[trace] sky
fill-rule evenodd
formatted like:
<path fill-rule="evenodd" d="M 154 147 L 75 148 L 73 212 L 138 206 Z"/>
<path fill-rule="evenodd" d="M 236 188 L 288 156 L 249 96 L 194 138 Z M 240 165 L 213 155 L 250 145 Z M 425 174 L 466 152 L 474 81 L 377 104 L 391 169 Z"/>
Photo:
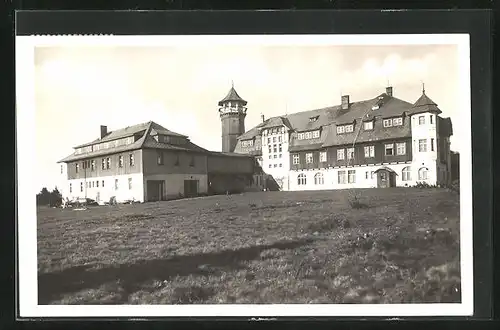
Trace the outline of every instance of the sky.
<path fill-rule="evenodd" d="M 189 136 L 192 142 L 210 150 L 221 151 L 221 127 L 217 104 L 228 92 L 232 82 L 239 95 L 249 103 L 245 124 L 247 130 L 258 124 L 262 115 L 269 117 L 340 104 L 341 94 L 349 94 L 351 102 L 372 98 L 383 92 L 388 84 L 392 85 L 394 97 L 413 103 L 421 96 L 423 81 L 428 96 L 437 103 L 444 117 L 451 117 L 455 133 L 451 141 L 451 150 L 460 151 L 460 116 L 467 115 L 459 111 L 459 71 L 457 45 L 332 46 L 324 45 L 293 46 L 217 45 L 196 47 L 150 46 L 58 46 L 36 47 L 35 54 L 36 155 L 38 186 L 52 189 L 60 178 L 58 161 L 72 153 L 74 146 L 99 138 L 100 125 L 107 125 L 109 131 L 152 120 L 168 129 Z"/>

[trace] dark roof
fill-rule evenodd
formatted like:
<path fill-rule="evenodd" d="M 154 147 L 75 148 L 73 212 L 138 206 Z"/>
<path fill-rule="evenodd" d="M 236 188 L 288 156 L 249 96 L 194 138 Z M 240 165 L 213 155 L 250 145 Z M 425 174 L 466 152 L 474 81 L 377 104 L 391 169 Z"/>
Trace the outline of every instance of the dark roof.
<path fill-rule="evenodd" d="M 448 137 L 452 135 L 453 135 L 453 129 L 451 119 L 450 117 L 444 118 L 438 117 L 438 131 L 440 136 L 444 136 Z"/>
<path fill-rule="evenodd" d="M 391 173 L 395 173 L 394 174 L 398 175 L 397 172 L 396 172 L 392 169 L 386 166 L 383 166 L 374 171 L 376 173 L 382 170 L 385 170 Z"/>
<path fill-rule="evenodd" d="M 235 152 L 251 153 L 255 150 L 251 148 L 240 148 L 241 140 L 252 139 L 259 135 L 262 128 L 284 125 L 291 130 L 289 151 L 294 151 L 316 149 L 323 147 L 352 144 L 356 139 L 356 142 L 366 142 L 379 140 L 411 137 L 411 129 L 408 116 L 415 113 L 427 111 L 434 111 L 441 112 L 435 103 L 424 94 L 413 104 L 384 93 L 374 98 L 350 103 L 348 110 L 342 110 L 340 105 L 305 111 L 270 118 L 239 136 Z M 403 117 L 403 125 L 384 128 L 381 120 L 375 121 L 373 130 L 359 129 L 363 122 L 377 118 L 382 118 Z M 320 139 L 297 140 L 297 132 L 311 131 L 321 129 Z M 354 124 L 354 133 L 337 134 L 336 127 L 344 124 Z M 450 127 L 442 130 L 451 131 L 451 120 L 442 127 Z M 256 138 L 255 145 L 260 140 Z M 287 124 L 280 124 L 282 122 Z"/>
<path fill-rule="evenodd" d="M 437 104 L 433 101 L 423 92 L 421 96 L 415 103 L 410 110 L 411 114 L 421 113 L 426 112 L 435 112 L 439 114 L 441 113 L 441 111 L 437 106 Z"/>
<path fill-rule="evenodd" d="M 142 134 L 140 138 L 132 144 L 94 151 L 87 153 L 76 154 L 74 153 L 57 162 L 67 162 L 113 154 L 140 149 L 157 149 L 172 150 L 196 152 L 207 152 L 209 151 L 193 143 L 185 136 L 171 131 L 154 122 L 149 122 L 132 126 L 109 133 L 114 138 L 108 138 L 108 134 L 104 139 L 97 139 L 94 143 L 98 143 L 115 140 L 121 138 L 131 136 L 140 133 Z M 181 145 L 169 144 L 156 141 L 154 136 L 158 134 L 162 134 L 182 137 L 186 138 L 186 143 Z M 91 145 L 93 143 L 89 143 L 85 145 Z"/>
<path fill-rule="evenodd" d="M 234 88 L 234 86 L 232 86 L 228 93 L 218 104 L 220 106 L 222 106 L 224 102 L 231 101 L 235 101 L 242 102 L 244 106 L 245 105 L 247 104 L 247 101 L 243 100 L 238 94 Z"/>

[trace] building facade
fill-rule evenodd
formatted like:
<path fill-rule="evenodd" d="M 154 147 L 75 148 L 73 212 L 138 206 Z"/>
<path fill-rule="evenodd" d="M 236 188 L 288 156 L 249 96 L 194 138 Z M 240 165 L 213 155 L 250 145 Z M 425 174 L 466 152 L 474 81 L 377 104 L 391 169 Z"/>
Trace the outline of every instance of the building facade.
<path fill-rule="evenodd" d="M 198 146 L 191 142 L 188 137 L 169 130 L 153 122 L 145 123 L 109 132 L 106 126 L 101 126 L 101 135 L 99 139 L 76 147 L 74 153 L 60 161 L 61 175 L 66 181 L 61 185 L 63 197 L 68 199 L 89 198 L 101 203 L 107 202 L 114 198 L 117 202 L 134 201 L 140 202 L 165 200 L 183 197 L 190 197 L 214 193 L 222 193 L 228 191 L 240 191 L 251 184 L 255 161 L 253 157 L 239 154 L 212 152 Z"/>
<path fill-rule="evenodd" d="M 430 185 L 447 185 L 451 183 L 451 166 L 450 137 L 452 133 L 452 126 L 450 118 L 442 118 L 440 109 L 426 94 L 424 89 L 416 102 L 410 103 L 393 97 L 393 87 L 387 87 L 385 92 L 372 99 L 355 102 L 351 102 L 348 95 L 341 96 L 340 105 L 265 119 L 257 126 L 239 136 L 234 152 L 252 155 L 258 159 L 264 172 L 274 178 L 281 190 L 306 190 L 412 186 L 418 183 L 426 183 Z"/>

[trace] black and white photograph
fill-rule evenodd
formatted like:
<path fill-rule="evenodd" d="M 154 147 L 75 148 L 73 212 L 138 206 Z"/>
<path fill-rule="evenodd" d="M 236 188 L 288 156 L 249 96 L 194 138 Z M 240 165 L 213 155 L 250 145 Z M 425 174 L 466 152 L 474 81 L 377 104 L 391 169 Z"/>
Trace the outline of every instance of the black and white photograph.
<path fill-rule="evenodd" d="M 472 272 L 472 185 L 469 38 L 466 34 L 440 35 L 304 35 L 30 36 L 16 38 L 17 112 L 19 195 L 26 202 L 19 209 L 19 269 L 21 310 L 27 315 L 199 316 L 254 315 L 364 316 L 471 315 L 473 303 Z"/>

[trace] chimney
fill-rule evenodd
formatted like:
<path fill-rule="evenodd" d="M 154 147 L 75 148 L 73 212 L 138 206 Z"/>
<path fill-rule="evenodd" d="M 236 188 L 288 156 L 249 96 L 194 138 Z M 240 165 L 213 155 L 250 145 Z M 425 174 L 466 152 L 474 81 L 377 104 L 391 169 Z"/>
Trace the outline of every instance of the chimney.
<path fill-rule="evenodd" d="M 261 121 L 264 122 L 265 121 L 265 117 L 264 114 L 261 114 Z"/>
<path fill-rule="evenodd" d="M 350 109 L 349 108 L 349 95 L 343 95 L 341 98 L 341 109 L 344 110 Z"/>
<path fill-rule="evenodd" d="M 100 138 L 102 139 L 107 133 L 107 127 L 108 126 L 102 125 L 100 127 Z"/>
<path fill-rule="evenodd" d="M 393 95 L 393 87 L 391 86 L 387 87 L 386 88 L 386 94 L 392 97 Z"/>

